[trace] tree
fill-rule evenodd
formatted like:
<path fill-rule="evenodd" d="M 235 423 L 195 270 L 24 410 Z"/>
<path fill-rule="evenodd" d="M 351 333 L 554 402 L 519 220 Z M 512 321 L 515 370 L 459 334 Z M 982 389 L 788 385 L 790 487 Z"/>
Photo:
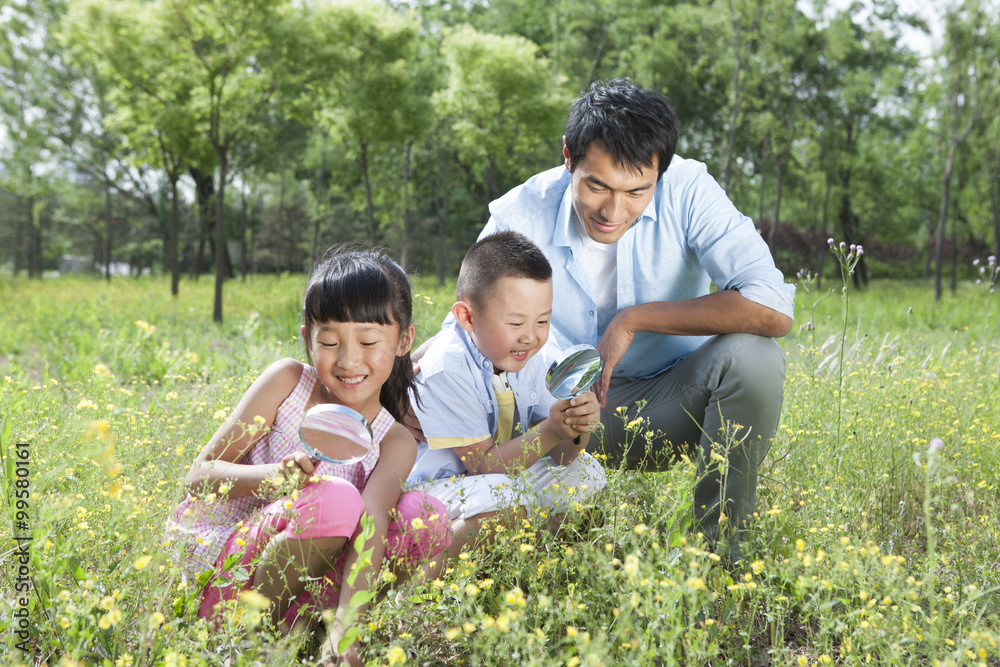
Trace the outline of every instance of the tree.
<path fill-rule="evenodd" d="M 839 220 L 844 239 L 848 244 L 861 243 L 858 217 L 852 203 L 852 191 L 856 186 L 852 181 L 856 165 L 859 142 L 871 126 L 883 122 L 885 114 L 880 109 L 892 104 L 892 97 L 903 95 L 907 87 L 902 72 L 912 70 L 915 64 L 914 56 L 899 45 L 899 23 L 916 23 L 911 17 L 900 16 L 892 0 L 879 4 L 879 10 L 860 21 L 854 21 L 859 9 L 856 2 L 848 11 L 838 12 L 824 32 L 826 38 L 823 50 L 827 67 L 824 89 L 827 112 L 825 131 L 833 133 L 835 152 L 828 157 L 834 162 L 840 190 Z M 867 283 L 867 265 L 862 255 L 854 274 L 855 284 Z"/>
<path fill-rule="evenodd" d="M 984 75 L 983 69 L 982 54 L 985 18 L 978 3 L 965 0 L 959 5 L 947 8 L 945 15 L 945 37 L 944 54 L 947 97 L 944 117 L 948 123 L 948 130 L 944 136 L 945 146 L 947 150 L 942 177 L 943 181 L 941 203 L 935 237 L 935 273 L 934 278 L 935 300 L 940 301 L 942 294 L 942 251 L 945 223 L 947 218 L 952 178 L 957 152 L 976 124 L 981 112 L 980 99 L 981 79 Z"/>
<path fill-rule="evenodd" d="M 150 168 L 163 170 L 170 190 L 170 221 L 163 229 L 166 265 L 171 275 L 171 293 L 176 296 L 179 290 L 180 265 L 179 254 L 180 219 L 178 183 L 190 164 L 211 166 L 210 147 L 197 133 L 193 110 L 190 105 L 194 84 L 189 73 L 164 39 L 165 33 L 160 17 L 151 5 L 130 0 L 86 0 L 74 4 L 63 23 L 62 34 L 69 51 L 82 66 L 92 62 L 99 63 L 99 71 L 110 83 L 105 98 L 112 109 L 104 123 L 110 129 L 127 139 L 127 160 L 136 169 Z M 152 213 L 158 218 L 158 206 L 151 192 L 143 191 L 143 198 Z"/>
<path fill-rule="evenodd" d="M 409 18 L 394 14 L 373 2 L 331 5 L 318 15 L 327 37 L 335 36 L 340 52 L 326 62 L 330 67 L 324 78 L 328 83 L 323 92 L 326 109 L 319 122 L 333 126 L 356 153 L 359 167 L 363 178 L 369 239 L 373 244 L 380 241 L 381 233 L 376 217 L 372 172 L 372 151 L 375 146 L 396 144 L 404 147 L 403 182 L 403 250 L 405 255 L 409 240 L 408 207 L 411 149 L 433 122 L 427 80 L 417 63 L 418 24 Z"/>
<path fill-rule="evenodd" d="M 213 149 L 218 169 L 215 222 L 215 288 L 213 319 L 221 323 L 223 316 L 223 284 L 226 276 L 225 215 L 225 195 L 232 151 L 241 143 L 251 141 L 265 116 L 276 111 L 279 101 L 295 97 L 302 79 L 302 37 L 308 33 L 303 17 L 281 0 L 162 0 L 159 7 L 165 43 L 171 44 L 180 66 L 191 72 L 193 79 L 191 106 L 195 123 Z"/>
<path fill-rule="evenodd" d="M 458 155 L 462 167 L 473 175 L 486 202 L 497 199 L 509 186 L 535 172 L 540 164 L 552 165 L 558 158 L 558 140 L 569 100 L 544 58 L 537 58 L 537 47 L 523 38 L 483 34 L 467 25 L 446 32 L 443 43 L 443 53 L 449 68 L 447 87 L 435 95 L 438 113 L 450 117 Z M 499 182 L 500 173 L 510 180 L 506 183 Z"/>
<path fill-rule="evenodd" d="M 66 72 L 58 56 L 58 48 L 49 29 L 65 8 L 59 0 L 46 0 L 35 3 L 12 4 L 0 12 L 0 113 L 0 120 L 6 128 L 6 141 L 0 144 L 0 185 L 16 196 L 20 210 L 14 235 L 14 275 L 18 274 L 24 261 L 30 278 L 41 278 L 42 272 L 44 210 L 53 190 L 52 173 L 58 159 L 51 137 L 57 124 L 65 117 L 65 110 L 60 105 L 60 98 L 52 93 L 66 84 Z M 25 248 L 19 245 L 26 239 Z"/>

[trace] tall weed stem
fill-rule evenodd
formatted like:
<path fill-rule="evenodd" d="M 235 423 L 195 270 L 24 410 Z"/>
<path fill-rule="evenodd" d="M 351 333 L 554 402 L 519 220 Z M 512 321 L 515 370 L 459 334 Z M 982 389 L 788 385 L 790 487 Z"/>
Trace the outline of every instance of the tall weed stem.
<path fill-rule="evenodd" d="M 843 319 L 838 369 L 837 420 L 837 451 L 840 452 L 843 445 L 842 436 L 843 389 L 845 372 L 844 367 L 844 361 L 846 346 L 846 335 L 848 323 L 850 306 L 850 279 L 857 264 L 864 252 L 862 246 L 853 244 L 848 246 L 843 242 L 836 244 L 833 238 L 828 238 L 828 244 L 840 267 L 842 281 Z M 841 456 L 838 460 L 838 473 L 840 465 Z"/>

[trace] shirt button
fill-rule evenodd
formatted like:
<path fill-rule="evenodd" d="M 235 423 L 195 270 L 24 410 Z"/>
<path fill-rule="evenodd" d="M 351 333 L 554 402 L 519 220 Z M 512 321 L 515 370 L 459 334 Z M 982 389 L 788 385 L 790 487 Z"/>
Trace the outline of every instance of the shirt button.
<path fill-rule="evenodd" d="M 531 399 L 535 399 L 537 398 L 537 394 L 535 392 L 531 392 L 530 397 Z"/>
<path fill-rule="evenodd" d="M 589 316 L 593 317 L 595 313 L 594 312 L 593 310 L 589 311 L 588 312 L 588 316 Z"/>

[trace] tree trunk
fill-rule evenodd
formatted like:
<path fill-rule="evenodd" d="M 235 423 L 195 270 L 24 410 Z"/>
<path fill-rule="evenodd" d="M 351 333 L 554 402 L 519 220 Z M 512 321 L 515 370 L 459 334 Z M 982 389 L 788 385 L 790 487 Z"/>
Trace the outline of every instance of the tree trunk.
<path fill-rule="evenodd" d="M 213 218 L 210 205 L 211 198 L 214 192 L 214 186 L 212 175 L 203 173 L 200 169 L 192 168 L 188 170 L 195 182 L 196 204 L 199 221 L 199 239 L 196 253 L 192 262 L 192 277 L 196 279 L 201 275 L 202 270 L 205 245 L 209 235 L 210 222 Z"/>
<path fill-rule="evenodd" d="M 285 223 L 285 207 L 286 185 L 286 178 L 287 174 L 286 170 L 282 169 L 281 178 L 281 184 L 279 194 L 279 204 L 277 214 L 277 219 L 280 230 L 287 230 L 287 226 Z M 276 275 L 280 275 L 282 268 L 288 268 L 292 261 L 280 255 L 285 254 L 286 249 L 279 247 L 279 254 L 275 264 Z"/>
<path fill-rule="evenodd" d="M 409 267 L 409 250 L 411 230 L 410 225 L 409 194 L 409 183 L 411 175 L 411 156 L 413 140 L 407 142 L 404 161 L 403 172 L 403 230 L 402 241 L 401 264 L 405 271 Z"/>
<path fill-rule="evenodd" d="M 247 246 L 246 235 L 248 218 L 247 213 L 247 205 L 245 187 L 241 192 L 241 207 L 240 230 L 240 261 L 241 281 L 245 283 L 247 275 Z"/>
<path fill-rule="evenodd" d="M 109 283 L 111 279 L 112 247 L 112 235 L 114 224 L 112 217 L 112 206 L 110 189 L 110 185 L 105 183 L 105 221 L 106 225 L 105 244 L 105 278 Z"/>
<path fill-rule="evenodd" d="M 821 217 L 821 236 L 824 243 L 818 251 L 817 284 L 817 289 L 821 290 L 825 260 L 828 250 L 824 242 L 828 238 L 828 208 L 831 195 L 833 178 L 831 173 L 827 171 L 825 192 Z"/>
<path fill-rule="evenodd" d="M 448 204 L 448 176 L 447 161 L 442 159 L 444 152 L 438 150 L 438 168 L 435 183 L 435 200 L 437 211 L 438 253 L 438 276 L 439 284 L 443 286 L 445 282 L 445 268 L 444 243 Z"/>
<path fill-rule="evenodd" d="M 855 244 L 854 223 L 855 218 L 852 208 L 849 189 L 851 177 L 851 169 L 842 169 L 841 178 L 843 190 L 840 215 L 841 227 L 845 242 L 849 245 Z M 866 271 L 864 265 L 864 256 L 862 255 L 857 262 L 853 278 L 854 286 L 858 288 L 867 283 Z"/>
<path fill-rule="evenodd" d="M 219 150 L 219 184 L 217 198 L 215 229 L 215 283 L 213 313 L 213 321 L 220 324 L 223 322 L 223 285 L 225 278 L 226 256 L 226 249 L 224 239 L 224 226 L 225 186 L 227 174 L 227 156 L 225 150 Z"/>
<path fill-rule="evenodd" d="M 26 197 L 24 200 L 25 208 L 23 221 L 19 222 L 18 227 L 24 227 L 18 230 L 15 241 L 18 245 L 15 253 L 14 270 L 14 277 L 16 277 L 22 267 L 22 262 L 26 266 L 29 278 L 34 278 L 28 259 L 31 253 L 31 236 L 33 228 L 33 197 Z M 26 240 L 23 248 L 20 247 L 22 238 Z"/>
<path fill-rule="evenodd" d="M 325 145 L 327 133 L 325 128 L 321 128 L 321 136 L 320 163 L 317 176 L 316 187 L 316 215 L 314 224 L 311 259 L 311 265 L 315 266 L 317 258 L 318 245 L 320 229 L 320 224 L 323 210 L 322 201 L 323 182 L 325 177 Z"/>
<path fill-rule="evenodd" d="M 33 196 L 29 198 L 30 210 L 30 228 L 28 265 L 29 269 L 29 277 L 38 279 L 42 279 L 42 233 L 41 208 Z"/>
<path fill-rule="evenodd" d="M 935 301 L 940 301 L 942 294 L 942 251 L 945 225 L 950 193 L 951 179 L 957 144 L 951 144 L 943 176 L 943 190 L 937 228 L 935 235 L 936 242 L 934 255 L 935 271 L 934 279 Z"/>
<path fill-rule="evenodd" d="M 486 169 L 486 182 L 487 206 L 491 202 L 499 198 L 500 194 L 499 189 L 496 179 L 496 162 L 494 157 L 490 155 Z"/>
<path fill-rule="evenodd" d="M 773 219 L 769 232 L 768 239 L 768 246 L 771 252 L 773 258 L 775 255 L 774 240 L 780 217 L 780 212 L 782 192 L 783 166 L 783 157 L 779 156 L 776 165 L 776 198 Z"/>
<path fill-rule="evenodd" d="M 732 33 L 732 46 L 734 58 L 734 69 L 731 83 L 733 94 L 732 104 L 729 116 L 729 131 L 727 139 L 726 155 L 721 180 L 722 188 L 728 192 L 731 183 L 732 165 L 735 149 L 738 122 L 741 110 L 743 86 L 745 82 L 743 63 L 743 49 L 746 41 L 743 32 L 743 22 L 737 8 L 737 0 L 730 0 L 729 4 Z M 758 7 L 757 14 L 751 27 L 751 31 L 756 30 L 760 18 L 761 8 Z"/>
<path fill-rule="evenodd" d="M 377 244 L 377 227 L 374 214 L 374 208 L 371 185 L 368 161 L 368 146 L 367 142 L 361 142 L 361 164 L 365 188 L 367 211 L 367 217 L 369 232 L 369 237 L 372 244 Z"/>
<path fill-rule="evenodd" d="M 992 254 L 1000 260 L 1000 145 L 995 148 L 987 149 L 987 170 L 986 174 L 989 194 L 992 219 L 994 249 Z"/>
<path fill-rule="evenodd" d="M 178 255 L 179 243 L 180 219 L 178 195 L 177 189 L 178 178 L 175 174 L 171 179 L 171 220 L 169 230 L 168 247 L 167 251 L 169 268 L 171 275 L 171 293 L 173 297 L 179 296 L 180 264 Z"/>
<path fill-rule="evenodd" d="M 957 227 L 959 222 L 962 217 L 959 211 L 958 202 L 959 197 L 956 196 L 955 214 L 952 221 L 951 230 L 951 239 L 952 243 L 951 254 L 951 271 L 949 288 L 952 294 L 955 294 L 957 290 L 957 276 L 958 254 Z"/>
<path fill-rule="evenodd" d="M 764 184 L 767 183 L 767 139 L 765 136 L 763 148 L 761 148 L 760 167 L 760 189 L 757 196 L 757 223 L 758 225 L 764 221 Z"/>
<path fill-rule="evenodd" d="M 951 179 L 958 144 L 955 140 L 957 136 L 958 110 L 958 99 L 957 83 L 953 82 L 950 90 L 951 122 L 949 148 L 948 154 L 943 175 L 943 187 L 937 227 L 935 234 L 934 277 L 935 301 L 940 301 L 942 294 L 942 262 L 944 230 L 949 202 Z"/>

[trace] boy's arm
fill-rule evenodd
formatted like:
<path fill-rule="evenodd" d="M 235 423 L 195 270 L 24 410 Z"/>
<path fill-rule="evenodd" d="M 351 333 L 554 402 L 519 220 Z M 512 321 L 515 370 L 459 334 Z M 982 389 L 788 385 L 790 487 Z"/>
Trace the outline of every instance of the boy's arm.
<path fill-rule="evenodd" d="M 523 435 L 503 443 L 495 444 L 490 437 L 468 446 L 456 447 L 455 451 L 470 474 L 509 473 L 530 467 L 544 456 L 551 456 L 561 465 L 570 462 L 584 450 L 593 424 L 599 422 L 600 414 L 596 398 L 592 392 L 586 392 L 572 399 L 557 401 L 551 406 L 548 417 L 534 425 Z M 572 442 L 579 435 L 580 445 Z"/>

